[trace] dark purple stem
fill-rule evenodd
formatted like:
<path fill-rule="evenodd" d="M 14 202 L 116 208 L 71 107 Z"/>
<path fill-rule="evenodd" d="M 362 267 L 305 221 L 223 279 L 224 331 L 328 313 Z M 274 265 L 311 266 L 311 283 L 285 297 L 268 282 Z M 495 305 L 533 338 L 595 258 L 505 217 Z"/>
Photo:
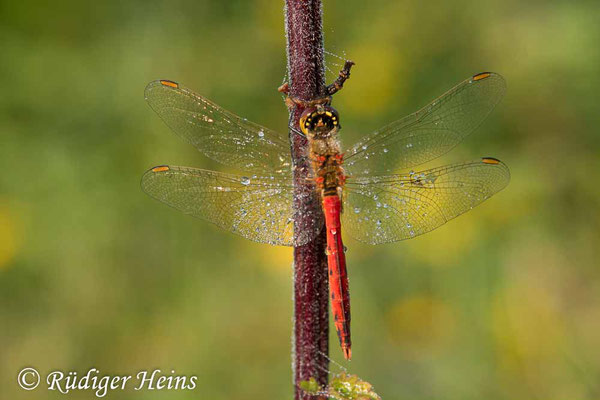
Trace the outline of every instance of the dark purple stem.
<path fill-rule="evenodd" d="M 327 384 L 328 358 L 328 290 L 327 259 L 325 254 L 326 238 L 324 228 L 320 235 L 306 245 L 294 247 L 294 298 L 295 302 L 294 325 L 294 381 L 296 385 L 295 400 L 315 399 L 298 388 L 299 382 L 309 380 L 312 376 L 322 385 Z M 286 24 L 289 80 L 289 95 L 297 99 L 310 100 L 323 97 L 326 89 L 324 77 L 322 19 L 321 0 L 286 0 Z M 312 210 L 320 201 L 314 187 L 306 184 L 310 169 L 307 158 L 307 141 L 303 136 L 292 132 L 290 136 L 294 165 L 294 181 L 295 185 L 294 204 L 296 211 L 295 232 L 312 225 L 306 218 L 314 218 L 314 214 L 302 210 Z M 291 122 L 297 129 L 299 118 L 303 110 L 300 105 L 291 111 Z"/>

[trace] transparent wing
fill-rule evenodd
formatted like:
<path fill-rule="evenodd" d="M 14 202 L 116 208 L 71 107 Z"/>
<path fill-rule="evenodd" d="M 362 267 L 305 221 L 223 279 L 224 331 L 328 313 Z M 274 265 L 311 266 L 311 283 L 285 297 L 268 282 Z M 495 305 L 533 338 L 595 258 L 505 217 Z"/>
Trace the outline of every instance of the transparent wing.
<path fill-rule="evenodd" d="M 508 184 L 510 177 L 509 171 L 505 164 L 493 158 L 483 158 L 476 161 L 440 167 L 418 172 L 413 172 L 403 175 L 395 175 L 350 179 L 345 183 L 343 225 L 350 235 L 360 241 L 372 244 L 387 243 L 411 238 L 433 230 L 446 222 L 471 209 L 502 189 Z"/>
<path fill-rule="evenodd" d="M 498 74 L 486 72 L 474 76 L 461 83 L 422 109 L 402 119 L 388 125 L 368 136 L 345 153 L 345 164 L 349 175 L 377 174 L 388 173 L 418 165 L 438 157 L 449 151 L 461 141 L 483 121 L 503 96 L 506 87 L 504 79 Z"/>
<path fill-rule="evenodd" d="M 207 220 L 222 228 L 256 242 L 290 246 L 304 244 L 318 234 L 322 225 L 322 218 L 319 210 L 310 216 L 308 226 L 303 226 L 302 232 L 294 239 L 294 218 L 291 180 L 280 177 L 245 177 L 205 170 L 172 166 L 159 166 L 151 169 L 143 175 L 141 183 L 142 189 L 149 195 L 187 214 Z"/>
<path fill-rule="evenodd" d="M 145 88 L 145 97 L 151 107 L 175 133 L 194 146 L 208 157 L 221 163 L 238 168 L 243 171 L 261 174 L 290 174 L 291 164 L 290 148 L 287 138 L 281 136 L 277 133 L 240 117 L 224 109 L 186 88 L 172 81 L 161 80 L 152 82 Z"/>

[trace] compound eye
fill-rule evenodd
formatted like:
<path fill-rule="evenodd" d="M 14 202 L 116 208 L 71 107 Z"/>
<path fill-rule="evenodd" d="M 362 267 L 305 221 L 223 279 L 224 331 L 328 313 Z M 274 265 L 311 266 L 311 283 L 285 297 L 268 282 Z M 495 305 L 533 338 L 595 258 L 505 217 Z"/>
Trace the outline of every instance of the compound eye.
<path fill-rule="evenodd" d="M 326 115 L 330 118 L 332 128 L 333 127 L 335 127 L 339 126 L 339 115 L 337 111 L 332 107 L 328 106 L 326 111 Z"/>
<path fill-rule="evenodd" d="M 304 134 L 307 134 L 308 130 L 312 129 L 313 118 L 313 114 L 314 114 L 316 110 L 313 106 L 312 108 L 306 109 L 302 114 L 299 121 L 299 126 L 301 130 Z"/>
<path fill-rule="evenodd" d="M 339 121 L 337 115 L 335 114 L 333 114 L 331 118 L 333 126 L 337 126 L 339 125 Z"/>

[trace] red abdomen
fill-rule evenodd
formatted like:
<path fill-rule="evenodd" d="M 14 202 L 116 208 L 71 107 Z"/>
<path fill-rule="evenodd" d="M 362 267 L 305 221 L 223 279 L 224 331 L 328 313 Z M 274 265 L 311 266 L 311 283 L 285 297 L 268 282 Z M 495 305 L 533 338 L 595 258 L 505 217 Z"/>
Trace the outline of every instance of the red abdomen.
<path fill-rule="evenodd" d="M 327 239 L 327 249 L 329 276 L 329 284 L 334 323 L 343 352 L 346 359 L 350 359 L 351 355 L 350 312 L 350 306 L 348 286 L 348 281 L 344 248 L 341 235 L 341 225 L 340 221 L 341 203 L 339 198 L 336 194 L 323 197 L 323 207 L 326 221 Z"/>

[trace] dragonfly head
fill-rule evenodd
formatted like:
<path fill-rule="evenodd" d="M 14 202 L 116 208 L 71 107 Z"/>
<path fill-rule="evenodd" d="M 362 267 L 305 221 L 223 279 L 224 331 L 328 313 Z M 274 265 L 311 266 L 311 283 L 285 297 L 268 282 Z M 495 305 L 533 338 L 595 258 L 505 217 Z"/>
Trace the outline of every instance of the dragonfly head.
<path fill-rule="evenodd" d="M 328 136 L 340 129 L 339 118 L 338 112 L 332 107 L 328 105 L 318 105 L 308 108 L 304 111 L 300 118 L 299 124 L 301 129 L 304 134 L 311 138 L 320 138 Z"/>

